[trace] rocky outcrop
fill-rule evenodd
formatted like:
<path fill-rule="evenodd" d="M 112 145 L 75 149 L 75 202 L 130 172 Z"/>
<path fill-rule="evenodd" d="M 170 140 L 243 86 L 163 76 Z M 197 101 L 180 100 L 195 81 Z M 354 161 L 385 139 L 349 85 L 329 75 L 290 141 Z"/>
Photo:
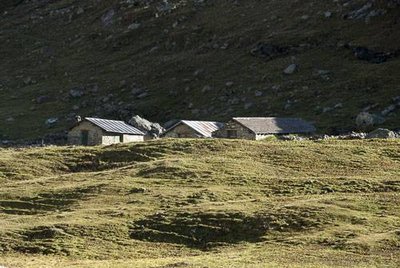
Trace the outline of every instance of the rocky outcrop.
<path fill-rule="evenodd" d="M 155 139 L 160 137 L 160 135 L 166 130 L 158 123 L 151 122 L 143 118 L 138 115 L 134 115 L 129 121 L 129 124 L 139 129 L 145 133 L 146 133 L 146 138 L 151 139 Z"/>
<path fill-rule="evenodd" d="M 369 113 L 367 112 L 361 112 L 356 118 L 356 124 L 358 129 L 364 130 L 369 129 L 376 125 L 382 124 L 385 120 L 385 119 L 378 115 Z"/>
<path fill-rule="evenodd" d="M 393 131 L 389 130 L 390 129 L 379 128 L 369 133 L 366 138 L 369 139 L 375 139 L 373 138 L 380 139 L 390 139 L 397 138 L 397 134 Z"/>

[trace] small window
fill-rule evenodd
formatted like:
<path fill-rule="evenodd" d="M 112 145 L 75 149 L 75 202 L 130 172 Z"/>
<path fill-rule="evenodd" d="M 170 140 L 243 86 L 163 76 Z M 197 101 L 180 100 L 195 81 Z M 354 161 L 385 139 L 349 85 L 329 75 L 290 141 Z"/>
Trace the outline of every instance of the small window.
<path fill-rule="evenodd" d="M 119 142 L 122 143 L 123 143 L 123 135 L 122 133 L 119 137 Z"/>
<path fill-rule="evenodd" d="M 227 137 L 230 138 L 237 138 L 237 130 L 227 130 Z"/>

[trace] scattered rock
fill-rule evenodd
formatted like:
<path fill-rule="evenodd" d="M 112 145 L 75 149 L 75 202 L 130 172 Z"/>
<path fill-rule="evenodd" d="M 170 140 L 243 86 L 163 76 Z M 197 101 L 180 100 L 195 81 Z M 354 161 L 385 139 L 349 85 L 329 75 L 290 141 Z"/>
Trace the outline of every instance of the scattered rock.
<path fill-rule="evenodd" d="M 366 138 L 369 139 L 375 139 L 373 138 L 382 139 L 392 139 L 397 137 L 396 133 L 395 132 L 388 129 L 380 128 L 377 129 L 367 134 Z"/>
<path fill-rule="evenodd" d="M 141 24 L 139 23 L 133 23 L 128 26 L 128 30 L 135 30 L 140 28 L 141 26 Z"/>
<path fill-rule="evenodd" d="M 324 107 L 322 111 L 322 113 L 326 113 L 330 112 L 334 110 L 334 108 L 330 107 Z"/>
<path fill-rule="evenodd" d="M 212 90 L 212 87 L 209 85 L 207 85 L 203 87 L 201 91 L 203 93 L 204 93 L 208 92 Z"/>
<path fill-rule="evenodd" d="M 252 49 L 251 52 L 252 55 L 257 57 L 266 58 L 270 60 L 278 57 L 281 56 L 287 55 L 289 51 L 289 48 L 287 47 L 276 46 L 276 45 L 264 43 L 258 43 L 255 48 Z"/>
<path fill-rule="evenodd" d="M 231 87 L 235 84 L 233 83 L 235 82 L 230 81 L 226 82 L 225 86 L 226 84 L 226 87 Z"/>
<path fill-rule="evenodd" d="M 50 99 L 50 97 L 46 95 L 42 95 L 42 96 L 37 97 L 35 101 L 37 104 L 41 104 L 49 101 Z"/>
<path fill-rule="evenodd" d="M 325 76 L 330 74 L 331 72 L 328 70 L 316 70 L 316 74 L 320 76 Z"/>
<path fill-rule="evenodd" d="M 369 2 L 368 3 L 364 5 L 360 8 L 352 11 L 346 15 L 345 16 L 346 19 L 363 19 L 369 14 L 371 7 L 372 9 L 372 4 L 373 3 Z"/>
<path fill-rule="evenodd" d="M 329 18 L 332 17 L 332 12 L 328 11 L 324 12 L 324 14 L 325 18 Z"/>
<path fill-rule="evenodd" d="M 48 118 L 45 122 L 45 123 L 48 127 L 52 127 L 53 126 L 58 122 L 58 118 L 54 117 L 52 118 Z"/>
<path fill-rule="evenodd" d="M 148 92 L 144 92 L 138 95 L 137 96 L 138 99 L 142 99 L 148 97 L 149 95 L 149 93 Z"/>
<path fill-rule="evenodd" d="M 254 93 L 254 94 L 256 97 L 260 97 L 263 96 L 263 92 L 259 90 L 256 90 Z"/>
<path fill-rule="evenodd" d="M 31 84 L 32 83 L 32 79 L 29 75 L 29 77 L 25 77 L 23 80 L 24 84 L 27 85 Z"/>
<path fill-rule="evenodd" d="M 393 112 L 397 109 L 397 106 L 394 104 L 391 105 L 387 107 L 382 111 L 381 112 L 382 115 L 385 116 L 386 116 Z"/>
<path fill-rule="evenodd" d="M 369 61 L 367 62 L 378 64 L 386 62 L 387 60 L 398 56 L 399 52 L 398 51 L 394 52 L 386 52 L 388 53 L 382 52 L 377 52 L 369 49 L 365 47 L 355 47 L 357 48 L 353 48 L 353 52 L 356 58 L 360 60 Z"/>
<path fill-rule="evenodd" d="M 295 64 L 292 64 L 288 66 L 283 72 L 284 74 L 289 75 L 290 75 L 296 72 L 298 68 L 299 67 Z"/>
<path fill-rule="evenodd" d="M 341 103 L 337 103 L 334 107 L 335 109 L 339 109 L 343 108 L 343 104 Z"/>
<path fill-rule="evenodd" d="M 83 14 L 84 13 L 84 9 L 81 7 L 79 7 L 76 13 L 78 15 Z"/>
<path fill-rule="evenodd" d="M 244 104 L 244 109 L 247 110 L 254 106 L 255 105 L 251 102 L 248 102 Z"/>
<path fill-rule="evenodd" d="M 69 92 L 70 97 L 74 98 L 78 98 L 83 96 L 84 94 L 84 88 L 82 87 L 76 87 L 72 89 Z"/>
<path fill-rule="evenodd" d="M 146 91 L 142 88 L 138 87 L 135 86 L 132 90 L 131 93 L 136 96 L 137 96 L 145 92 Z"/>
<path fill-rule="evenodd" d="M 367 134 L 362 132 L 358 133 L 359 132 L 352 132 L 349 134 L 345 135 L 341 135 L 338 137 L 339 139 L 348 140 L 361 139 L 365 139 Z"/>
<path fill-rule="evenodd" d="M 283 136 L 279 136 L 277 137 L 281 140 L 290 141 L 300 141 L 305 140 L 305 138 L 297 135 L 281 135 Z"/>
<path fill-rule="evenodd" d="M 114 9 L 111 9 L 107 11 L 101 18 L 102 23 L 104 27 L 108 27 L 112 25 L 114 21 L 114 17 L 115 13 Z"/>

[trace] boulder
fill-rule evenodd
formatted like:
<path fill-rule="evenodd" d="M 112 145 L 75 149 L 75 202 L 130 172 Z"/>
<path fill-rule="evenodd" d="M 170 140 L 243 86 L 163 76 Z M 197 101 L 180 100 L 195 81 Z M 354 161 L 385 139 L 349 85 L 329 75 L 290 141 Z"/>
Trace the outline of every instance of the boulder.
<path fill-rule="evenodd" d="M 373 126 L 383 123 L 385 120 L 381 116 L 374 114 L 373 114 L 366 112 L 361 112 L 356 118 L 356 124 L 359 129 L 367 129 L 372 127 Z"/>
<path fill-rule="evenodd" d="M 360 60 L 366 61 L 372 63 L 378 64 L 386 62 L 387 60 L 396 56 L 395 53 L 387 52 L 389 53 L 383 52 L 377 52 L 369 49 L 365 47 L 357 47 L 353 49 L 353 52 L 356 58 Z"/>
<path fill-rule="evenodd" d="M 69 92 L 70 97 L 74 98 L 78 98 L 83 96 L 84 94 L 84 88 L 82 87 L 74 87 L 76 88 L 72 88 Z"/>
<path fill-rule="evenodd" d="M 367 134 L 365 133 L 359 132 L 361 133 L 355 132 L 351 132 L 351 133 L 343 135 L 338 136 L 339 139 L 348 140 L 365 139 Z"/>
<path fill-rule="evenodd" d="M 52 127 L 53 126 L 58 122 L 58 118 L 54 117 L 52 118 L 48 118 L 45 122 L 45 123 L 48 127 Z"/>
<path fill-rule="evenodd" d="M 263 96 L 263 92 L 259 90 L 256 90 L 254 93 L 254 94 L 256 97 L 260 97 Z"/>
<path fill-rule="evenodd" d="M 104 27 L 108 27 L 112 25 L 114 21 L 114 17 L 115 13 L 116 13 L 114 9 L 111 9 L 106 12 L 106 13 L 102 15 L 101 20 L 102 23 Z"/>
<path fill-rule="evenodd" d="M 50 101 L 50 97 L 46 95 L 40 95 L 42 96 L 38 96 L 35 101 L 36 101 L 37 104 L 40 104 Z"/>
<path fill-rule="evenodd" d="M 129 124 L 137 128 L 145 133 L 147 137 L 152 138 L 152 139 L 160 137 L 160 136 L 164 131 L 165 130 L 160 124 L 151 122 L 143 118 L 138 115 L 134 115 L 129 121 Z"/>
<path fill-rule="evenodd" d="M 139 23 L 133 23 L 128 26 L 128 30 L 135 30 L 140 28 L 141 26 L 141 24 Z"/>
<path fill-rule="evenodd" d="M 382 111 L 381 112 L 382 115 L 385 116 L 386 116 L 393 112 L 397 109 L 397 106 L 394 104 L 391 105 L 387 107 Z"/>
<path fill-rule="evenodd" d="M 377 129 L 369 133 L 368 134 L 366 138 L 369 139 L 375 139 L 373 138 L 380 139 L 390 139 L 397 138 L 397 136 L 395 132 L 388 129 L 380 128 Z"/>
<path fill-rule="evenodd" d="M 283 72 L 284 74 L 288 75 L 292 74 L 296 72 L 298 67 L 296 64 L 292 64 L 288 66 Z"/>
<path fill-rule="evenodd" d="M 287 55 L 289 51 L 289 47 L 284 47 L 266 43 L 259 43 L 251 50 L 251 54 L 254 56 L 269 59 L 273 59 L 282 56 Z"/>

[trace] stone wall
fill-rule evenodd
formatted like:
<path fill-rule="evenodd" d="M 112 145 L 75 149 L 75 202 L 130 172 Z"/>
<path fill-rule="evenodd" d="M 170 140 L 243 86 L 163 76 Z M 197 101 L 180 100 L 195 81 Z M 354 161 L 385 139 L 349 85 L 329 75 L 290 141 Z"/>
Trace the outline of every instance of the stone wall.
<path fill-rule="evenodd" d="M 145 141 L 144 140 L 144 136 L 140 135 L 135 135 L 112 133 L 104 133 L 102 139 L 102 145 L 109 145 L 121 143 L 141 142 Z"/>
<path fill-rule="evenodd" d="M 144 140 L 144 136 L 138 135 L 132 135 L 124 134 L 123 137 L 123 143 L 138 142 L 143 142 Z"/>
<path fill-rule="evenodd" d="M 201 136 L 200 134 L 193 130 L 193 129 L 182 123 L 178 125 L 171 130 L 165 133 L 164 136 L 166 138 L 200 138 Z"/>
<path fill-rule="evenodd" d="M 121 143 L 121 138 L 119 134 L 114 134 L 104 133 L 102 137 L 102 141 L 101 144 L 104 145 L 109 145 Z"/>
<path fill-rule="evenodd" d="M 226 123 L 224 127 L 217 131 L 213 133 L 213 136 L 217 138 L 227 138 L 236 139 L 234 138 L 241 139 L 256 140 L 256 135 L 251 131 L 240 124 L 233 120 L 230 120 L 230 121 Z M 228 131 L 229 132 L 231 131 L 236 131 L 237 136 L 235 137 L 229 137 Z"/>
<path fill-rule="evenodd" d="M 88 145 L 98 145 L 102 144 L 102 140 L 103 130 L 100 128 L 90 123 L 91 122 L 84 121 L 69 131 L 68 136 L 68 144 L 75 145 L 82 145 L 82 140 L 81 131 L 88 131 Z"/>

